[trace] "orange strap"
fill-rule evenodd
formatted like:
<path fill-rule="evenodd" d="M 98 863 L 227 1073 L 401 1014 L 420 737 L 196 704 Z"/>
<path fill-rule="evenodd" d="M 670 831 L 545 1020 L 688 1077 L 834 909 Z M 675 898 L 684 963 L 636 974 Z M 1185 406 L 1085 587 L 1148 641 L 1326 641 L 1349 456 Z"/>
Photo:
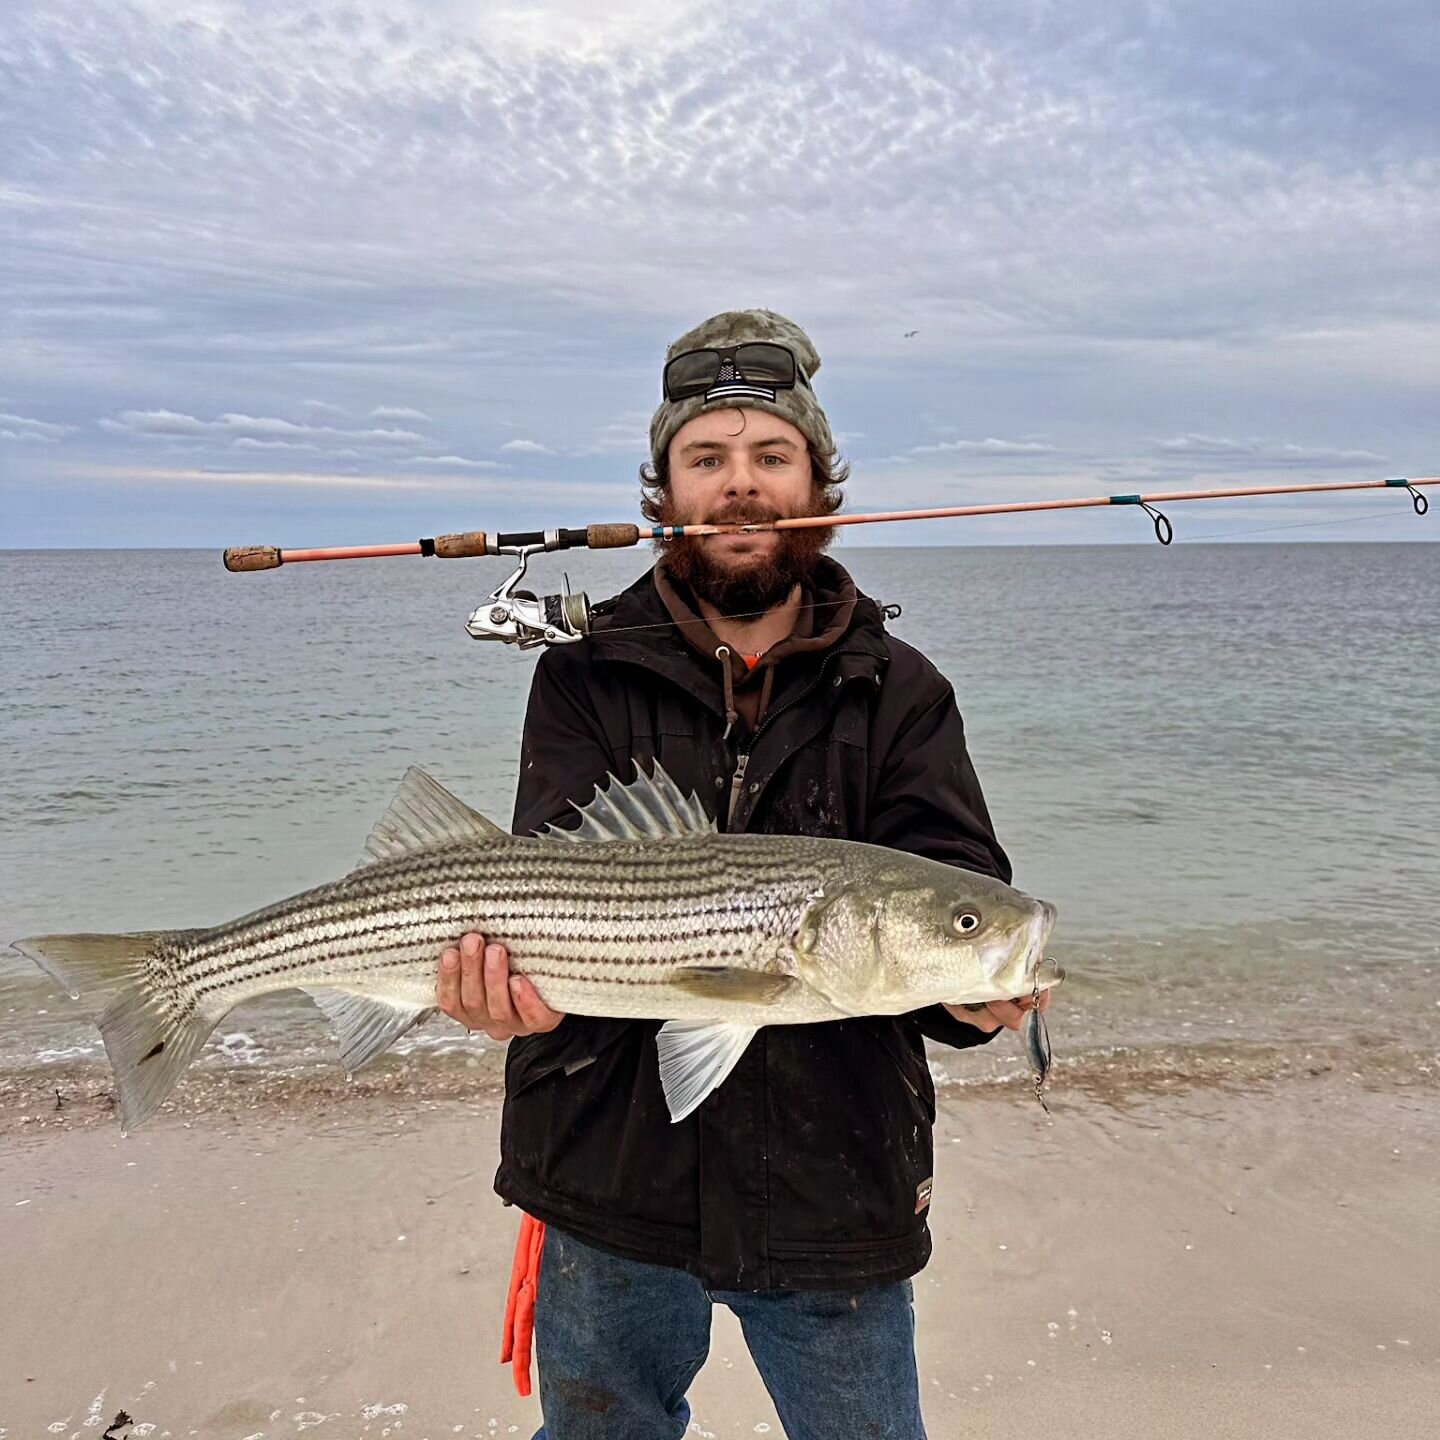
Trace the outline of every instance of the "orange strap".
<path fill-rule="evenodd" d="M 507 1299 L 500 1362 L 512 1364 L 516 1391 L 522 1397 L 528 1397 L 532 1390 L 530 1374 L 534 1325 L 534 1309 L 546 1230 L 546 1225 L 527 1214 L 522 1214 Z"/>

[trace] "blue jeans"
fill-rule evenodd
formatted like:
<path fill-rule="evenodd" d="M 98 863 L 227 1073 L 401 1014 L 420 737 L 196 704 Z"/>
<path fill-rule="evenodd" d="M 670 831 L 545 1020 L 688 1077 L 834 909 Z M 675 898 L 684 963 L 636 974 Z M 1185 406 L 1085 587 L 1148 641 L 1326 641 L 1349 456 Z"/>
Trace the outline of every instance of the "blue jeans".
<path fill-rule="evenodd" d="M 913 1291 L 909 1281 L 854 1291 L 781 1290 L 752 1292 L 709 1292 L 686 1271 L 617 1258 L 550 1227 L 546 1236 L 535 1310 L 535 1343 L 543 1424 L 533 1440 L 680 1440 L 691 1418 L 685 1392 L 709 1353 L 712 1302 L 724 1303 L 737 1315 L 750 1351 L 790 1440 L 924 1440 L 914 1345 Z"/>

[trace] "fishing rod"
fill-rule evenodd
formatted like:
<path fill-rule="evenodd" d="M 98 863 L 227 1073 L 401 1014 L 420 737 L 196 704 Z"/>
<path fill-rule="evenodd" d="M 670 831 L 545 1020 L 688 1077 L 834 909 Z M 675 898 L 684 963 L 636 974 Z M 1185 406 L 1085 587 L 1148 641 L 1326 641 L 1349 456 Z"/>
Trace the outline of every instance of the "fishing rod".
<path fill-rule="evenodd" d="M 417 555 L 443 559 L 504 555 L 517 559 L 516 569 L 473 613 L 465 626 L 471 637 L 526 647 L 577 642 L 588 634 L 593 609 L 585 593 L 564 592 L 542 596 L 518 588 L 533 554 L 577 548 L 594 549 L 629 548 L 646 541 L 783 530 L 1117 506 L 1140 507 L 1151 520 L 1157 540 L 1167 547 L 1174 539 L 1174 527 L 1159 505 L 1180 502 L 1370 489 L 1405 489 L 1418 516 L 1427 514 L 1430 502 L 1420 487 L 1440 485 L 1440 476 L 1133 493 L 895 511 L 782 518 L 777 520 L 669 525 L 603 524 L 525 532 L 459 532 L 398 544 L 300 549 L 259 546 L 230 547 L 223 554 L 226 569 L 238 573 L 274 569 L 286 564 Z"/>

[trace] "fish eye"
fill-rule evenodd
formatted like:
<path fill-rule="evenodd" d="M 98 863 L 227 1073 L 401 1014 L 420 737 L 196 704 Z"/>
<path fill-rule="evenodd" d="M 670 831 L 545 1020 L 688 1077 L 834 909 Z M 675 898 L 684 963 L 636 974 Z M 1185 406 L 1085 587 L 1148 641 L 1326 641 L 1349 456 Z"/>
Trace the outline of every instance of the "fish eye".
<path fill-rule="evenodd" d="M 965 906 L 956 910 L 952 918 L 952 926 L 956 933 L 963 936 L 973 935 L 982 925 L 982 917 L 978 911 L 972 907 Z"/>

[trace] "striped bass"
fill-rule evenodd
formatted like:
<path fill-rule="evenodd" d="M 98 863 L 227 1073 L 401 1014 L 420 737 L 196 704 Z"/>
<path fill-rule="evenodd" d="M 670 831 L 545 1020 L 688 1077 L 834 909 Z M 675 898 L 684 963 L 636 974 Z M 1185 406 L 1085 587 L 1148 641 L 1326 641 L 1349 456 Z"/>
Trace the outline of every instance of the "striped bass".
<path fill-rule="evenodd" d="M 564 1013 L 665 1020 L 657 1040 L 661 1077 L 673 1120 L 682 1119 L 723 1081 L 760 1027 L 906 1012 L 939 1002 L 976 1004 L 1038 993 L 1064 976 L 1042 953 L 1055 919 L 1055 909 L 993 878 L 883 847 L 842 840 L 780 835 L 720 834 L 697 797 L 683 794 L 657 762 L 653 776 L 597 790 L 575 831 L 552 826 L 540 837 L 513 837 L 412 766 L 352 873 L 214 928 L 107 935 L 40 935 L 14 945 L 73 994 L 104 990 L 113 996 L 98 1018 L 128 1131 L 154 1114 L 222 1018 L 240 1002 L 297 986 L 311 994 L 331 1021 L 346 1069 L 357 1070 L 434 1012 L 437 956 L 462 933 L 474 929 L 507 947 L 512 971 L 529 976 L 544 1003 Z"/>

